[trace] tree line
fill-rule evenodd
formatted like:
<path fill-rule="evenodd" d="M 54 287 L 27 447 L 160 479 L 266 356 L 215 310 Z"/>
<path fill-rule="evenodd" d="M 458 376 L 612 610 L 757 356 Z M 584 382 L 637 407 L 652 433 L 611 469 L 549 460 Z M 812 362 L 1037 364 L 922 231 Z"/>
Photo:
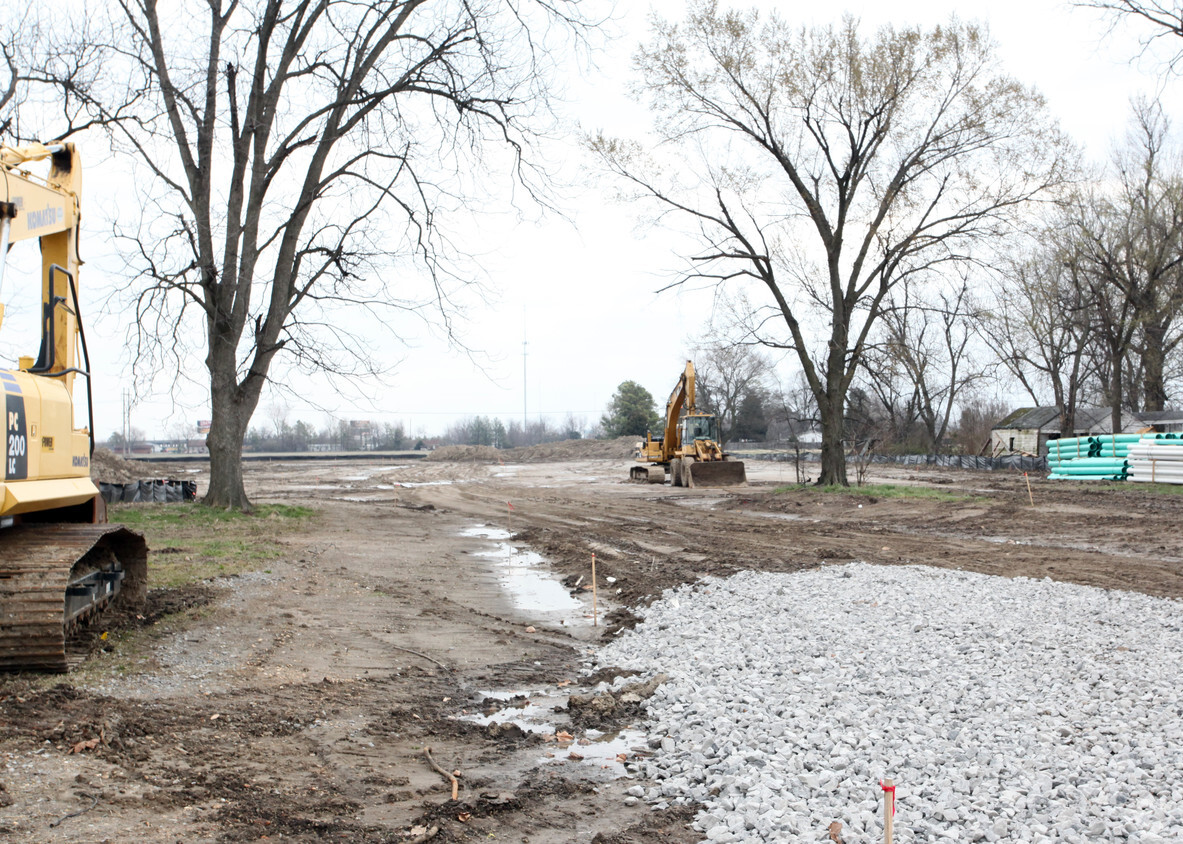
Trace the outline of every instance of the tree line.
<path fill-rule="evenodd" d="M 1033 87 L 1004 73 L 987 30 L 967 21 L 866 30 L 850 17 L 830 26 L 800 26 L 778 13 L 726 8 L 714 0 L 690 0 L 684 20 L 653 19 L 652 36 L 636 55 L 636 87 L 655 120 L 645 140 L 592 135 L 585 148 L 617 186 L 685 240 L 679 283 L 714 284 L 731 307 L 739 342 L 794 359 L 821 435 L 821 484 L 847 484 L 844 442 L 877 409 L 897 435 L 914 430 L 939 443 L 949 431 L 957 399 L 992 367 L 1003 367 L 1039 400 L 1047 393 L 1067 411 L 1096 395 L 1111 405 L 1115 424 L 1127 406 L 1161 407 L 1168 399 L 1177 364 L 1177 157 L 1156 104 L 1136 104 L 1134 138 L 1103 172 L 1090 172 Z M 134 163 L 140 209 L 117 220 L 113 239 L 128 266 L 124 305 L 133 316 L 132 348 L 141 373 L 184 372 L 191 354 L 203 359 L 212 403 L 210 505 L 248 508 L 239 460 L 264 385 L 292 369 L 368 379 L 384 372 L 355 317 L 369 311 L 393 327 L 399 314 L 433 321 L 453 337 L 457 299 L 475 276 L 447 222 L 507 195 L 544 209 L 554 205 L 536 142 L 552 128 L 551 94 L 558 57 L 585 45 L 598 30 L 600 4 L 570 0 L 389 0 L 218 0 L 163 9 L 158 0 L 125 0 L 63 21 L 33 8 L 0 22 L 0 128 L 17 138 L 71 138 L 103 131 L 116 161 Z M 1173 5 L 1137 0 L 1082 0 L 1079 4 L 1142 23 L 1153 38 L 1183 35 Z M 758 423 L 758 400 L 717 378 L 714 393 L 731 429 Z M 974 365 L 975 337 L 991 346 L 996 359 Z"/>
<path fill-rule="evenodd" d="M 1090 168 L 1051 116 L 1039 92 L 1001 71 L 989 33 L 975 24 L 954 20 L 934 27 L 884 27 L 868 33 L 852 17 L 830 26 L 798 26 L 778 14 L 725 8 L 712 0 L 696 0 L 683 21 L 656 20 L 652 39 L 638 52 L 639 90 L 655 117 L 651 143 L 596 134 L 586 144 L 630 201 L 647 204 L 654 218 L 686 237 L 678 284 L 712 284 L 731 312 L 739 345 L 758 345 L 793 359 L 809 394 L 821 440 L 820 484 L 847 484 L 845 445 L 876 426 L 897 439 L 918 433 L 932 446 L 943 442 L 969 389 L 1000 367 L 1017 379 L 1037 403 L 1062 400 L 1068 430 L 1074 404 L 1096 396 L 1110 405 L 1115 429 L 1125 407 L 1163 407 L 1178 345 L 1179 265 L 1182 254 L 1176 186 L 1180 161 L 1158 104 L 1135 101 L 1132 136 L 1106 168 Z M 1162 4 L 1100 1 L 1080 4 L 1149 21 L 1168 37 L 1183 32 Z M 993 350 L 993 359 L 973 359 L 979 342 Z"/>

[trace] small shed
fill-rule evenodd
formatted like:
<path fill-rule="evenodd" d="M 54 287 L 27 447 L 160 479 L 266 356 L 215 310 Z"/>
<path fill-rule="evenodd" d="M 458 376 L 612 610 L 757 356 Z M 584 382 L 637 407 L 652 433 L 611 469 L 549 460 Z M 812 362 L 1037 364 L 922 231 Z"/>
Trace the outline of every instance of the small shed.
<path fill-rule="evenodd" d="M 1166 410 L 1162 411 L 1145 411 L 1138 413 L 1137 417 L 1143 428 L 1149 428 L 1158 433 L 1183 433 L 1183 411 L 1177 410 Z"/>
<path fill-rule="evenodd" d="M 1019 408 L 993 426 L 989 446 L 990 453 L 994 455 L 1014 452 L 1037 455 L 1047 455 L 1047 441 L 1061 438 L 1060 409 L 1054 406 Z M 1110 408 L 1087 407 L 1076 409 L 1072 436 L 1082 436 L 1112 433 Z M 1126 414 L 1127 418 L 1125 427 L 1129 430 L 1137 430 L 1144 425 L 1131 414 Z"/>

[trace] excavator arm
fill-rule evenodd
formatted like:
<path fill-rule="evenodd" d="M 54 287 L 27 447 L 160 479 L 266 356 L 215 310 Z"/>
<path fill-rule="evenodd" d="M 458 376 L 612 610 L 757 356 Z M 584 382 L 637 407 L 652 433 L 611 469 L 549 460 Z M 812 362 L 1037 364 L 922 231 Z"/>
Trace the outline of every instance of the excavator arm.
<path fill-rule="evenodd" d="M 692 361 L 688 360 L 684 370 L 668 399 L 663 438 L 663 443 L 667 444 L 667 460 L 681 445 L 679 426 L 684 407 L 687 413 L 693 413 L 695 409 L 695 371 Z"/>

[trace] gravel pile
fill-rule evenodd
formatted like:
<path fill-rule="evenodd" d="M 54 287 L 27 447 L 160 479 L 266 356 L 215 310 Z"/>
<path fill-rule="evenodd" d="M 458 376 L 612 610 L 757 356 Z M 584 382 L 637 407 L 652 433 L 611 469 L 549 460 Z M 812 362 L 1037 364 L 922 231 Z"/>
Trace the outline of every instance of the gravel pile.
<path fill-rule="evenodd" d="M 897 785 L 896 842 L 1002 841 L 1183 842 L 1183 605 L 1175 601 L 1045 581 L 1011 579 L 925 568 L 852 564 L 793 574 L 746 573 L 670 592 L 644 612 L 645 621 L 600 651 L 599 664 L 670 675 L 648 703 L 648 727 L 653 756 L 640 763 L 639 773 L 657 783 L 629 793 L 658 805 L 691 801 L 703 806 L 695 823 L 708 842 L 830 841 L 829 824 L 840 821 L 845 844 L 883 841 L 881 777 L 893 777 Z"/>

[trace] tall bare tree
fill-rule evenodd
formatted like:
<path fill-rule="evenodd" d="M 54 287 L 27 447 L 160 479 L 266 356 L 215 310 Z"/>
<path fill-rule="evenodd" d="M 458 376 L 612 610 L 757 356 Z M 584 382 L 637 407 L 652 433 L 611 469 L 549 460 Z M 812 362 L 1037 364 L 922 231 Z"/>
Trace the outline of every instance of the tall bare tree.
<path fill-rule="evenodd" d="M 700 408 L 715 414 L 719 422 L 721 444 L 726 444 L 736 430 L 737 421 L 744 403 L 751 396 L 759 396 L 768 390 L 767 382 L 771 372 L 771 362 L 754 346 L 720 340 L 693 349 L 696 372 L 696 391 L 700 397 L 698 401 Z"/>
<path fill-rule="evenodd" d="M 546 56 L 586 23 L 574 0 L 207 0 L 203 3 L 162 4 L 157 0 L 113 0 L 109 39 L 102 43 L 108 73 L 85 92 L 92 115 L 108 122 L 117 148 L 129 154 L 145 212 L 139 222 L 118 225 L 136 276 L 134 308 L 140 364 L 150 370 L 182 365 L 190 314 L 198 317 L 211 400 L 211 476 L 207 504 L 247 509 L 240 459 L 248 424 L 280 354 L 290 366 L 354 377 L 383 370 L 383 361 L 345 308 L 446 308 L 452 284 L 462 282 L 448 260 L 457 256 L 440 222 L 478 194 L 482 176 L 497 170 L 532 192 L 541 184 L 525 157 L 547 102 Z M 418 272 L 435 286 L 421 297 L 407 281 Z"/>
<path fill-rule="evenodd" d="M 940 450 L 953 418 L 953 412 L 964 392 L 984 377 L 984 371 L 973 361 L 971 342 L 980 312 L 971 295 L 968 281 L 951 291 L 938 291 L 930 303 L 917 300 L 913 291 L 902 287 L 884 310 L 881 336 L 866 353 L 864 361 L 873 391 L 894 414 L 899 411 L 889 405 L 885 385 L 902 382 L 909 412 L 919 421 L 925 449 L 935 452 Z"/>
<path fill-rule="evenodd" d="M 1144 410 L 1161 410 L 1166 400 L 1166 358 L 1179 341 L 1177 323 L 1183 300 L 1183 178 L 1180 174 L 1180 156 L 1168 144 L 1168 123 L 1158 103 L 1137 100 L 1127 144 L 1114 155 L 1109 181 L 1101 183 L 1075 202 L 1068 219 L 1066 260 L 1069 269 L 1088 292 L 1087 307 L 1095 336 L 1105 351 L 1106 389 L 1114 430 L 1119 430 L 1128 386 L 1125 378 L 1130 352 L 1140 352 Z"/>
<path fill-rule="evenodd" d="M 981 336 L 1002 366 L 1022 387 L 1036 405 L 1052 403 L 1060 409 L 1060 431 L 1063 436 L 1072 436 L 1075 429 L 1075 412 L 1088 398 L 1088 387 L 1095 375 L 1095 356 L 1090 353 L 1093 337 L 1087 305 L 1089 299 L 1052 228 L 1041 230 L 1038 240 L 1024 257 L 1003 264 L 994 292 L 995 306 L 983 314 Z"/>
<path fill-rule="evenodd" d="M 868 37 L 850 18 L 837 26 L 797 30 L 775 15 L 720 10 L 716 3 L 697 0 L 683 25 L 657 21 L 655 38 L 636 58 L 642 85 L 658 118 L 656 132 L 669 165 L 665 169 L 649 160 L 639 145 L 601 136 L 590 141 L 607 167 L 677 224 L 688 224 L 698 245 L 684 278 L 762 287 L 772 318 L 758 323 L 765 343 L 795 351 L 820 410 L 822 434 L 821 484 L 847 484 L 843 437 L 847 393 L 887 297 L 896 286 L 920 281 L 972 258 L 974 246 L 1005 234 L 1016 212 L 1062 178 L 1065 147 L 1038 94 L 997 71 L 992 42 L 981 28 L 956 21 L 930 29 L 884 27 Z"/>

